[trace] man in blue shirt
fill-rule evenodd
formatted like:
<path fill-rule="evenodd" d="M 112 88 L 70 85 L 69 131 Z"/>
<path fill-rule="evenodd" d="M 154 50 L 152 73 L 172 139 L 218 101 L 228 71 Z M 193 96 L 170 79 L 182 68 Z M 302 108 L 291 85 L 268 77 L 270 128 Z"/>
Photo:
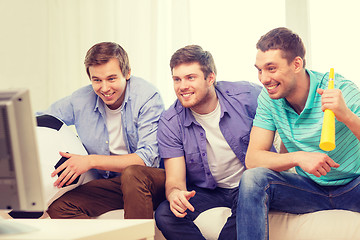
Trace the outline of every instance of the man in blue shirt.
<path fill-rule="evenodd" d="M 138 219 L 143 218 L 153 218 L 153 210 L 164 198 L 164 172 L 157 169 L 159 165 L 159 157 L 156 136 L 159 118 L 164 109 L 162 100 L 157 90 L 151 84 L 140 78 L 132 76 L 128 56 L 125 50 L 118 43 L 104 42 L 95 45 L 89 49 L 85 58 L 86 70 L 92 84 L 79 89 L 71 95 L 56 102 L 42 114 L 50 114 L 60 119 L 67 125 L 75 125 L 78 134 L 89 155 L 84 156 L 60 152 L 61 156 L 69 159 L 52 173 L 53 178 L 63 170 L 63 171 L 53 185 L 60 187 L 70 184 L 81 174 L 91 169 L 97 169 L 101 178 L 90 182 L 68 192 L 51 204 L 47 212 L 51 218 L 89 218 L 97 216 L 111 210 L 124 208 L 126 218 Z"/>
<path fill-rule="evenodd" d="M 162 114 L 159 122 L 158 139 L 160 155 L 164 160 L 166 175 L 166 183 L 165 187 L 167 200 L 162 203 L 156 211 L 155 216 L 156 222 L 166 239 L 205 239 L 193 221 L 201 212 L 214 207 L 228 207 L 232 209 L 232 215 L 228 219 L 220 234 L 219 239 L 236 239 L 236 227 L 235 222 L 239 179 L 245 169 L 245 156 L 249 140 L 249 134 L 255 114 L 257 105 L 257 97 L 261 90 L 260 86 L 246 82 L 216 82 L 216 70 L 214 60 L 209 52 L 196 45 L 190 45 L 176 51 L 172 57 L 170 63 L 175 92 L 178 98 L 172 106 Z"/>
<path fill-rule="evenodd" d="M 256 66 L 259 78 L 264 87 L 258 98 L 258 106 L 251 133 L 249 147 L 246 157 L 246 165 L 249 169 L 244 173 L 240 182 L 237 217 L 238 240 L 255 239 L 269 239 L 268 210 L 274 210 L 298 214 L 331 209 L 341 209 L 360 212 L 360 206 L 360 117 L 360 91 L 355 84 L 339 75 L 335 75 L 335 89 L 327 89 L 330 74 L 323 74 L 305 69 L 305 48 L 299 36 L 286 28 L 276 28 L 261 37 L 257 44 Z M 331 109 L 335 115 L 336 148 L 328 152 L 319 149 L 324 109 Z M 273 153 L 269 151 L 276 129 L 283 143 L 279 154 Z M 283 171 L 295 167 L 298 174 Z"/>

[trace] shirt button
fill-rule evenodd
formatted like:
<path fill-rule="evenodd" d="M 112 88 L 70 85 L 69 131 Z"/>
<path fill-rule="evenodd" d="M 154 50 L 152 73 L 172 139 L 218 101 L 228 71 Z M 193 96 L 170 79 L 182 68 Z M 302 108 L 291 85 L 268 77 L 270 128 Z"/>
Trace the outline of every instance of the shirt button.
<path fill-rule="evenodd" d="M 205 173 L 208 175 L 210 175 L 210 172 Z"/>
<path fill-rule="evenodd" d="M 201 133 L 200 132 L 200 136 L 203 136 L 205 134 Z"/>
<path fill-rule="evenodd" d="M 192 159 L 190 159 L 190 163 L 193 163 L 195 161 Z"/>
<path fill-rule="evenodd" d="M 202 156 L 205 156 L 207 154 L 203 153 L 202 152 Z"/>

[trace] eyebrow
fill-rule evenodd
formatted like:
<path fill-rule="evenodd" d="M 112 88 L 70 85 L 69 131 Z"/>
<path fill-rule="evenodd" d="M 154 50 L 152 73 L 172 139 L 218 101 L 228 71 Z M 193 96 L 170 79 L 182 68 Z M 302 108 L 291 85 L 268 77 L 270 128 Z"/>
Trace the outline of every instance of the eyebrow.
<path fill-rule="evenodd" d="M 270 65 L 275 65 L 275 63 L 271 62 L 264 64 L 264 67 L 266 67 Z M 262 68 L 258 67 L 255 63 L 254 65 L 255 67 L 260 70 Z"/>
<path fill-rule="evenodd" d="M 105 78 L 115 77 L 119 76 L 116 74 L 112 74 L 108 76 Z"/>
<path fill-rule="evenodd" d="M 197 76 L 197 74 L 195 73 L 189 73 L 191 74 L 187 74 L 184 76 L 185 78 L 191 76 Z M 172 76 L 173 80 L 175 78 L 181 78 L 179 76 L 175 75 Z"/>
<path fill-rule="evenodd" d="M 105 79 L 107 79 L 113 77 L 117 77 L 117 74 L 112 74 L 110 75 L 105 77 Z M 92 76 L 91 78 L 93 79 L 98 78 L 96 79 L 100 79 L 100 78 L 96 76 Z"/>

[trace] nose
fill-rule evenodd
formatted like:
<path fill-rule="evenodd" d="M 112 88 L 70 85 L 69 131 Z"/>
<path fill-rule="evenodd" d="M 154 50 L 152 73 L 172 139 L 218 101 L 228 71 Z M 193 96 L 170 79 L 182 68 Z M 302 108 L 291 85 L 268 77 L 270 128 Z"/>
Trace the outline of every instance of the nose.
<path fill-rule="evenodd" d="M 107 92 L 109 89 L 109 83 L 106 81 L 102 81 L 101 84 L 101 89 L 103 92 Z"/>
<path fill-rule="evenodd" d="M 180 82 L 180 88 L 181 90 L 189 88 L 188 87 L 188 82 L 184 79 L 183 78 Z"/>
<path fill-rule="evenodd" d="M 271 79 L 268 74 L 265 73 L 267 72 L 263 72 L 259 73 L 259 78 L 260 82 L 264 85 L 268 85 L 266 84 L 270 83 Z"/>

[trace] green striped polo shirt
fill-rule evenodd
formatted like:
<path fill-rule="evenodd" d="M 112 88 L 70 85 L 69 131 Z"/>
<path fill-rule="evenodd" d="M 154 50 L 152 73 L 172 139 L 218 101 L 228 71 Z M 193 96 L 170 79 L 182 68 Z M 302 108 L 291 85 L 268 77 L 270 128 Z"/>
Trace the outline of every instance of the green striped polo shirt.
<path fill-rule="evenodd" d="M 335 161 L 340 164 L 340 168 L 333 168 L 326 176 L 317 177 L 304 171 L 300 167 L 296 167 L 297 174 L 310 178 L 317 183 L 321 185 L 341 185 L 346 184 L 360 175 L 360 145 L 359 141 L 346 125 L 339 121 L 335 120 L 336 148 L 328 153 L 319 148 L 323 118 L 323 113 L 321 109 L 321 95 L 315 91 L 319 88 L 326 89 L 328 84 L 328 73 L 324 74 L 307 70 L 310 77 L 310 88 L 305 107 L 299 116 L 288 103 L 285 98 L 272 100 L 264 87 L 258 98 L 258 106 L 253 124 L 255 126 L 273 131 L 278 130 L 281 139 L 289 152 L 303 151 L 310 152 L 321 152 L 325 153 Z M 360 92 L 357 86 L 352 82 L 339 75 L 335 75 L 334 87 L 341 90 L 346 103 L 350 110 L 360 117 Z"/>

